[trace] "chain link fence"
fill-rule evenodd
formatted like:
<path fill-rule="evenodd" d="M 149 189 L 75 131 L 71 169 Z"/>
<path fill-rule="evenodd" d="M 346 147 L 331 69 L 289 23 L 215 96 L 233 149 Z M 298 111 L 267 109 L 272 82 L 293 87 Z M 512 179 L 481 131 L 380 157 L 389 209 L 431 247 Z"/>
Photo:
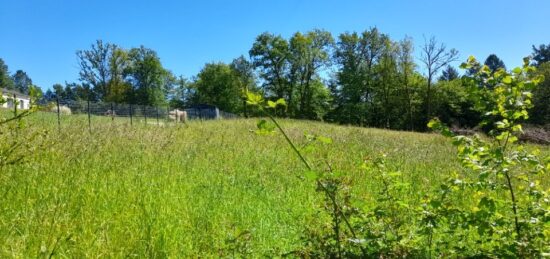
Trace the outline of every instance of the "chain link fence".
<path fill-rule="evenodd" d="M 176 119 L 177 114 L 181 114 L 185 111 L 187 120 L 204 120 L 227 119 L 234 119 L 239 117 L 236 114 L 220 111 L 217 107 L 209 105 L 197 105 L 184 109 L 177 109 L 167 105 L 155 106 L 139 105 L 103 102 L 75 101 L 58 99 L 53 102 L 45 103 L 39 105 L 39 110 L 46 112 L 51 112 L 56 114 L 58 126 L 61 126 L 64 117 L 69 116 L 79 116 L 87 119 L 88 126 L 92 129 L 93 123 L 98 118 L 105 120 L 109 120 L 128 123 L 131 125 L 140 123 L 145 124 L 165 125 L 169 123 L 175 123 L 180 122 Z"/>

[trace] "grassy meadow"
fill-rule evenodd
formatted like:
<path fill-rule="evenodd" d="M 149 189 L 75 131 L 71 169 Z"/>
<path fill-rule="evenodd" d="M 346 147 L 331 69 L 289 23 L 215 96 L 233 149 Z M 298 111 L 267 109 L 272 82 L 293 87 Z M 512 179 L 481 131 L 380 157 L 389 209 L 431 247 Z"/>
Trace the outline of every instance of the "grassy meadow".
<path fill-rule="evenodd" d="M 265 136 L 255 134 L 256 119 L 205 121 L 191 121 L 187 125 L 134 123 L 132 127 L 126 120 L 92 117 L 92 133 L 88 131 L 87 117 L 78 115 L 62 117 L 61 131 L 58 130 L 54 114 L 36 113 L 25 119 L 25 128 L 12 137 L 27 138 L 36 132 L 47 132 L 35 138 L 23 164 L 3 168 L 0 177 L 0 257 L 17 257 L 22 258 L 42 256 L 77 257 L 227 257 L 246 254 L 255 257 L 281 255 L 299 249 L 305 227 L 315 222 L 323 195 L 315 191 L 315 182 L 303 177 L 306 171 L 280 134 Z M 403 181 L 411 184 L 410 201 L 420 203 L 423 192 L 436 187 L 446 175 L 459 169 L 454 148 L 447 139 L 437 135 L 331 125 L 320 122 L 292 120 L 281 120 L 281 124 L 299 146 L 306 144 L 304 133 L 318 134 L 333 138 L 331 145 L 316 144 L 314 150 L 304 150 L 307 159 L 319 168 L 323 166 L 321 158 L 327 158 L 332 168 L 349 180 L 354 199 L 369 204 L 380 187 L 360 166 L 364 160 L 387 154 L 388 165 L 402 172 Z M 538 147 L 545 154 L 550 154 L 550 147 Z"/>

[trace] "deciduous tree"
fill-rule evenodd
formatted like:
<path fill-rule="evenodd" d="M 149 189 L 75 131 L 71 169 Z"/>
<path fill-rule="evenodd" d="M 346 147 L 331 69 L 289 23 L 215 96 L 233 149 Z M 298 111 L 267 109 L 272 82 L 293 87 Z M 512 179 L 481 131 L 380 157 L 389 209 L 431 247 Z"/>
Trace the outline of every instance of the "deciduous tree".
<path fill-rule="evenodd" d="M 164 104 L 166 100 L 166 96 L 171 85 L 174 82 L 173 77 L 170 72 L 163 68 L 160 59 L 154 50 L 142 46 L 140 47 L 131 49 L 128 54 L 129 61 L 128 74 L 128 81 L 132 87 L 132 93 L 131 101 L 136 104 L 149 105 L 157 105 Z"/>
<path fill-rule="evenodd" d="M 111 64 L 113 53 L 119 48 L 115 45 L 110 43 L 105 43 L 101 40 L 97 40 L 96 43 L 91 45 L 91 49 L 77 51 L 77 55 L 79 62 L 80 71 L 79 73 L 81 81 L 92 86 L 98 97 L 103 101 L 110 94 L 109 83 L 112 78 Z"/>
<path fill-rule="evenodd" d="M 440 69 L 457 60 L 458 56 L 458 51 L 454 49 L 447 51 L 445 44 L 438 42 L 435 37 L 431 37 L 428 41 L 425 40 L 424 44 L 421 50 L 421 61 L 425 66 L 427 73 L 427 84 L 425 104 L 426 108 L 426 113 L 425 115 L 427 119 L 426 121 L 431 118 L 432 114 L 432 94 L 433 90 L 432 87 L 434 78 L 440 70 Z"/>
<path fill-rule="evenodd" d="M 198 74 L 192 85 L 195 91 L 194 95 L 192 99 L 195 104 L 204 104 L 215 105 L 221 110 L 234 113 L 238 113 L 242 111 L 242 95 L 240 82 L 238 76 L 234 72 L 229 65 L 222 63 L 208 63 Z"/>
<path fill-rule="evenodd" d="M 268 95 L 278 98 L 282 98 L 289 99 L 288 83 L 286 78 L 286 74 L 289 67 L 288 56 L 289 58 L 289 45 L 287 41 L 279 35 L 276 35 L 266 32 L 257 37 L 249 53 L 253 64 L 256 69 L 259 69 L 259 74 L 262 81 L 262 86 Z"/>

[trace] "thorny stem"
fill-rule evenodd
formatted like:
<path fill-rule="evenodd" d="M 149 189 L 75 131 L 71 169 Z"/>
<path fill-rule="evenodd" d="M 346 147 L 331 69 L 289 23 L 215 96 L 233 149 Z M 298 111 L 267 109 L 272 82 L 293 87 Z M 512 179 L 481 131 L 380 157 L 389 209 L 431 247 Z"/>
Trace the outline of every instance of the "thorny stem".
<path fill-rule="evenodd" d="M 18 120 L 30 114 L 30 112 L 29 111 L 25 111 L 21 113 L 20 113 L 15 116 L 11 117 L 11 118 L 0 121 L 0 125 L 7 123 L 14 120 Z"/>
<path fill-rule="evenodd" d="M 512 207 L 514 215 L 515 224 L 515 228 L 517 235 L 517 239 L 520 240 L 521 238 L 519 222 L 518 223 L 517 206 L 514 191 L 509 173 L 505 170 L 504 173 L 510 193 L 512 202 Z M 502 153 L 504 154 L 506 150 L 511 132 L 509 130 L 505 141 L 505 142 L 503 146 Z"/>
<path fill-rule="evenodd" d="M 321 181 L 317 179 L 316 182 L 322 189 L 330 199 L 332 204 L 336 208 L 346 225 L 355 240 L 357 236 L 350 223 L 346 216 L 338 204 L 335 197 L 329 193 L 331 193 Z M 276 126 L 283 135 L 288 143 L 292 148 L 306 167 L 308 170 L 312 170 L 312 168 L 290 139 L 286 133 L 275 119 L 274 117 L 267 113 L 266 114 L 270 119 Z M 367 254 L 363 247 L 359 246 L 364 256 L 368 255 Z"/>

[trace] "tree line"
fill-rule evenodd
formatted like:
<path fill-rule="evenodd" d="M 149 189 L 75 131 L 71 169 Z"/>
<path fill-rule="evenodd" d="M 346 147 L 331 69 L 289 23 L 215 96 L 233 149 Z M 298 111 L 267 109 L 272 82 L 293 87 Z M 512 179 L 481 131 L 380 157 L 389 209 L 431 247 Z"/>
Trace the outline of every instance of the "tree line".
<path fill-rule="evenodd" d="M 317 29 L 306 32 L 297 32 L 287 39 L 279 35 L 267 32 L 258 35 L 253 43 L 247 56 L 240 56 L 228 64 L 220 62 L 206 64 L 198 74 L 190 78 L 175 75 L 163 66 L 156 52 L 143 46 L 128 49 L 98 40 L 89 49 L 77 51 L 80 71 L 78 83 L 57 84 L 44 93 L 44 101 L 50 101 L 56 98 L 151 105 L 169 105 L 173 107 L 182 108 L 197 104 L 209 104 L 218 106 L 222 110 L 247 116 L 253 113 L 247 106 L 244 96 L 247 91 L 260 92 L 268 99 L 285 99 L 287 107 L 279 116 L 302 119 L 321 120 L 337 123 L 405 130 L 424 130 L 429 119 L 435 117 L 446 123 L 460 127 L 472 127 L 478 124 L 481 117 L 475 97 L 468 94 L 466 83 L 453 64 L 458 58 L 458 52 L 433 38 L 425 39 L 419 47 L 420 57 L 415 57 L 415 46 L 411 38 L 396 40 L 374 28 L 360 32 L 347 32 L 339 34 L 335 39 L 329 31 Z M 545 75 L 547 79 L 535 90 L 534 105 L 530 122 L 537 124 L 550 124 L 550 45 L 532 46 L 532 59 L 540 74 Z M 4 62 L 0 60 L 0 86 L 25 93 L 33 82 L 22 69 L 10 75 Z M 504 62 L 494 54 L 490 54 L 484 63 L 493 73 L 500 69 L 506 69 Z M 466 75 L 475 74 L 482 66 L 465 71 Z"/>

